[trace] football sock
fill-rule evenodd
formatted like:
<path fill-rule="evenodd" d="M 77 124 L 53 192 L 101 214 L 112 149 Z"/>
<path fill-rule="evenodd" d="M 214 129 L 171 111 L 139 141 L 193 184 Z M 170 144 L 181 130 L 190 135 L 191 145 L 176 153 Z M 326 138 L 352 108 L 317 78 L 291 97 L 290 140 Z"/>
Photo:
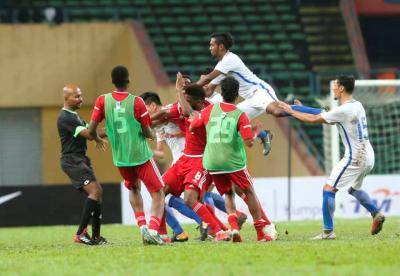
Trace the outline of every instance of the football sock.
<path fill-rule="evenodd" d="M 168 206 L 172 207 L 185 216 L 190 218 L 196 221 L 197 224 L 201 224 L 202 220 L 191 208 L 186 205 L 184 201 L 180 197 L 170 196 L 167 202 L 168 202 Z M 167 199 L 168 195 L 166 198 Z"/>
<path fill-rule="evenodd" d="M 92 213 L 93 213 L 98 204 L 98 202 L 88 197 L 85 202 L 84 205 L 82 212 L 79 226 L 77 231 L 76 234 L 79 235 L 82 233 L 87 226 L 91 217 L 92 217 Z"/>
<path fill-rule="evenodd" d="M 158 232 L 159 230 L 160 225 L 161 221 L 161 219 L 157 217 L 152 215 L 149 222 L 149 230 L 154 230 Z"/>
<path fill-rule="evenodd" d="M 144 212 L 136 212 L 134 213 L 137 223 L 138 227 L 140 228 L 142 226 L 146 225 L 146 220 Z"/>
<path fill-rule="evenodd" d="M 323 218 L 323 222 L 324 226 L 323 230 L 332 231 L 333 229 L 333 217 L 335 209 L 335 193 L 331 191 L 323 191 L 323 201 L 322 206 Z"/>
<path fill-rule="evenodd" d="M 225 201 L 223 197 L 217 193 L 211 192 L 210 193 L 212 198 L 214 202 L 215 207 L 221 211 L 225 213 L 227 213 L 225 205 Z"/>
<path fill-rule="evenodd" d="M 257 137 L 261 139 L 263 139 L 267 137 L 268 132 L 266 130 L 262 130 L 258 133 Z"/>
<path fill-rule="evenodd" d="M 235 213 L 233 213 L 228 215 L 228 222 L 231 227 L 231 230 L 239 230 L 237 214 Z"/>
<path fill-rule="evenodd" d="M 377 207 L 366 192 L 360 189 L 361 190 L 357 190 L 351 187 L 350 188 L 348 191 L 349 193 L 350 194 L 358 200 L 362 206 L 366 208 L 371 214 L 374 217 L 378 212 L 379 211 Z"/>
<path fill-rule="evenodd" d="M 221 222 L 217 216 L 215 215 L 214 210 L 212 207 L 206 204 L 204 204 L 207 209 L 208 209 L 210 213 L 214 218 L 216 222 L 217 222 L 221 229 L 225 231 L 228 230 L 228 229 L 225 224 Z"/>
<path fill-rule="evenodd" d="M 165 209 L 165 213 L 166 221 L 169 227 L 172 229 L 173 233 L 178 235 L 182 233 L 183 231 L 183 230 L 180 224 L 176 218 L 174 214 L 172 209 L 168 206 L 166 206 Z"/>
<path fill-rule="evenodd" d="M 204 222 L 205 222 L 212 228 L 213 232 L 217 233 L 217 232 L 221 231 L 221 228 L 218 223 L 208 209 L 204 205 L 197 201 L 196 201 L 193 206 L 192 208 L 194 212 L 196 212 L 201 218 Z"/>
<path fill-rule="evenodd" d="M 260 240 L 264 238 L 264 234 L 265 235 L 263 230 L 266 224 L 264 220 L 262 219 L 261 219 L 254 221 L 254 223 L 253 224 L 257 234 L 257 240 Z"/>
<path fill-rule="evenodd" d="M 99 203 L 98 203 L 93 213 L 92 222 L 92 236 L 94 237 L 98 237 L 100 236 L 100 232 L 102 215 L 102 205 Z"/>
<path fill-rule="evenodd" d="M 167 235 L 166 220 L 166 213 L 164 210 L 164 213 L 160 221 L 160 223 L 158 231 L 160 235 Z"/>

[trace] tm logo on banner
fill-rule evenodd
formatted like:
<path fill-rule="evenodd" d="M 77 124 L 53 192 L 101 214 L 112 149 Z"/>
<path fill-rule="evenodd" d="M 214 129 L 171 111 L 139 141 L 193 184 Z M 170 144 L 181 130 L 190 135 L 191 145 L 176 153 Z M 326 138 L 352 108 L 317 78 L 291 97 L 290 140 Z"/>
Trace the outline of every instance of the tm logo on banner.
<path fill-rule="evenodd" d="M 400 191 L 391 191 L 390 189 L 386 188 L 383 188 L 372 191 L 372 201 L 375 203 L 379 210 L 385 213 L 389 213 L 391 212 L 394 201 L 399 200 L 398 196 L 400 196 Z M 351 200 L 354 205 L 354 213 L 357 214 L 361 212 L 364 212 L 365 210 L 357 200 Z"/>

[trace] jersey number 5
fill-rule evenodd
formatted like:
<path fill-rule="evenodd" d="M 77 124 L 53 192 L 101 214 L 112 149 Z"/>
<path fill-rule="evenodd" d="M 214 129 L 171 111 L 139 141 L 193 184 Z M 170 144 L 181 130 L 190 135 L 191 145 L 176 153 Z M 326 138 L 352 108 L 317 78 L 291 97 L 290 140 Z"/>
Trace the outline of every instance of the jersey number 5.
<path fill-rule="evenodd" d="M 125 112 L 125 108 L 114 108 L 113 111 L 114 115 L 113 113 L 114 122 L 119 123 L 119 126 L 116 128 L 118 133 L 121 134 L 127 132 L 127 122 L 125 117 L 124 116 Z"/>

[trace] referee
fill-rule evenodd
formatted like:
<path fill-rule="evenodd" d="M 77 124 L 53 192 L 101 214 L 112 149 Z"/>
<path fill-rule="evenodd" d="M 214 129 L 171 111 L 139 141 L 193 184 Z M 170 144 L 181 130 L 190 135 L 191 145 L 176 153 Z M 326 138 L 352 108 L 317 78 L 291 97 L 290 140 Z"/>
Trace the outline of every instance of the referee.
<path fill-rule="evenodd" d="M 58 117 L 57 125 L 62 147 L 61 152 L 61 168 L 69 177 L 74 187 L 79 191 L 84 191 L 88 196 L 85 202 L 82 212 L 79 227 L 76 233 L 73 237 L 73 242 L 89 245 L 94 245 L 103 244 L 107 242 L 100 234 L 100 230 L 102 214 L 102 188 L 97 181 L 92 168 L 90 159 L 86 155 L 87 145 L 85 140 L 94 140 L 86 128 L 86 123 L 80 118 L 76 111 L 82 106 L 83 101 L 81 89 L 72 83 L 63 88 L 64 106 L 61 110 Z M 101 150 L 105 150 L 105 140 L 97 138 L 96 147 Z M 92 238 L 88 235 L 87 228 L 90 218 L 92 218 Z M 100 137 L 105 137 L 105 132 L 99 134 Z"/>

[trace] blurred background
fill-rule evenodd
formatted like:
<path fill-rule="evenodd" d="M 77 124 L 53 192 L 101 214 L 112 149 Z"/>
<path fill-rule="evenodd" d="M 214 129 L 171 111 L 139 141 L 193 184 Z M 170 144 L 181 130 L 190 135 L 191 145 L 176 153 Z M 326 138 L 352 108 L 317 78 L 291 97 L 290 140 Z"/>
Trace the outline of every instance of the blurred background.
<path fill-rule="evenodd" d="M 274 87 L 280 100 L 300 99 L 307 105 L 320 106 L 320 100 L 329 96 L 329 81 L 340 73 L 352 74 L 359 79 L 398 79 L 400 59 L 400 0 L 164 0 L 0 0 L 0 196 L 14 193 L 14 200 L 0 205 L 0 225 L 19 225 L 28 221 L 14 222 L 17 213 L 33 205 L 47 208 L 46 201 L 55 198 L 51 212 L 64 211 L 63 204 L 72 204 L 76 195 L 59 165 L 60 144 L 55 122 L 62 104 L 62 89 L 65 84 L 74 83 L 81 87 L 85 103 L 79 114 L 89 122 L 94 102 L 99 95 L 112 91 L 110 72 L 115 65 L 121 64 L 127 66 L 131 74 L 130 92 L 138 95 L 146 91 L 158 92 L 165 104 L 175 102 L 174 82 L 177 71 L 190 74 L 196 81 L 201 73 L 217 64 L 208 51 L 209 37 L 212 32 L 229 32 L 234 36 L 235 44 L 231 50 L 239 55 L 251 70 Z M 283 213 L 290 212 L 295 193 L 291 193 L 291 185 L 296 185 L 296 179 L 317 179 L 322 186 L 324 177 L 330 170 L 325 164 L 330 155 L 322 126 L 303 124 L 286 118 L 278 119 L 265 115 L 260 118 L 264 125 L 274 133 L 273 149 L 269 157 L 263 157 L 261 145 L 248 151 L 248 168 L 263 186 L 261 179 L 275 177 L 286 189 L 281 198 L 275 195 L 275 201 L 282 202 Z M 398 94 L 397 86 L 389 91 L 379 91 L 368 102 L 379 102 L 382 93 L 389 93 L 393 96 L 391 106 L 380 106 L 378 119 L 371 120 L 376 109 L 368 109 L 371 141 L 378 154 L 373 174 L 386 176 L 384 183 L 394 181 L 400 172 L 399 103 L 395 101 Z M 119 173 L 112 164 L 110 151 L 98 154 L 91 144 L 88 154 L 92 159 L 96 175 L 101 183 L 120 183 Z M 110 195 L 109 202 L 117 207 L 105 214 L 105 222 L 121 222 L 119 185 L 106 185 Z M 27 188 L 32 193 L 46 190 L 46 195 L 30 196 L 33 201 L 17 208 L 17 192 Z M 33 220 L 32 224 L 74 223 L 74 217 L 61 222 L 43 218 Z M 168 167 L 170 159 L 158 161 L 162 171 Z M 397 190 L 388 193 L 398 202 Z M 381 129 L 391 129 L 391 133 L 382 133 Z M 50 189 L 56 185 L 63 190 Z"/>

